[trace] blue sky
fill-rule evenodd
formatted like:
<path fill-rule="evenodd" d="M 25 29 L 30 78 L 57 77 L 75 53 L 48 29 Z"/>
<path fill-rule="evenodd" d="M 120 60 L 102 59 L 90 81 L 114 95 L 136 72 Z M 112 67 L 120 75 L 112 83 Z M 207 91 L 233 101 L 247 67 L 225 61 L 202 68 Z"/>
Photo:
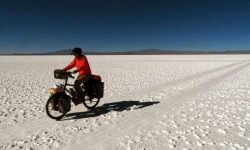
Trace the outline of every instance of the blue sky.
<path fill-rule="evenodd" d="M 37 52 L 52 51 L 79 46 L 88 51 L 116 51 L 137 50 L 151 48 L 156 48 L 168 50 L 217 50 L 217 51 L 230 49 L 239 50 L 250 50 L 250 1 L 246 0 L 63 0 L 59 1 L 47 0 L 0 0 L 0 53 L 25 52 Z"/>

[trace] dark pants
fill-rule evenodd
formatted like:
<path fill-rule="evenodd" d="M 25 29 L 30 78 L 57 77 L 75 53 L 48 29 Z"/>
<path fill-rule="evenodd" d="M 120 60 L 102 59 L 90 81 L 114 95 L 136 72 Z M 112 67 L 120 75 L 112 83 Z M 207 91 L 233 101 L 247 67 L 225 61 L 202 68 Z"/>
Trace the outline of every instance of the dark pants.
<path fill-rule="evenodd" d="M 86 75 L 83 75 L 79 77 L 75 80 L 74 87 L 75 90 L 78 96 L 78 97 L 82 97 L 83 96 L 83 92 L 81 86 L 80 85 L 88 80 L 93 76 L 89 74 L 84 74 Z"/>

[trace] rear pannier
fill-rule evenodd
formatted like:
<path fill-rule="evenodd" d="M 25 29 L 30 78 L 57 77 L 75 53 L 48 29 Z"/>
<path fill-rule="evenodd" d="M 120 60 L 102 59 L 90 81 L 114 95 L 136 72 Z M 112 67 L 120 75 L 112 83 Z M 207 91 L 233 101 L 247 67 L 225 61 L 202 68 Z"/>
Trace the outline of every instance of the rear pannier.
<path fill-rule="evenodd" d="M 93 90 L 93 96 L 96 98 L 102 98 L 104 95 L 104 82 L 101 82 L 101 77 L 98 75 L 93 75 L 93 88 L 94 92 Z"/>
<path fill-rule="evenodd" d="M 95 82 L 95 88 L 94 97 L 98 98 L 102 98 L 104 95 L 104 82 L 98 81 L 100 82 Z"/>
<path fill-rule="evenodd" d="M 60 69 L 56 69 L 58 70 L 54 70 L 54 78 L 59 79 L 66 79 L 67 77 L 67 71 L 62 70 Z"/>

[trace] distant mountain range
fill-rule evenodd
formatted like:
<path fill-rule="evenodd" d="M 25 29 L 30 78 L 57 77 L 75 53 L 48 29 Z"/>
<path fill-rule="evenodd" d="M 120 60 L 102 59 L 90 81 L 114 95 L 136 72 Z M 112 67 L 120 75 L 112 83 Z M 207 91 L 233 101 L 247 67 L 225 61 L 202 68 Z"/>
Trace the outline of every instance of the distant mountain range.
<path fill-rule="evenodd" d="M 125 51 L 121 52 L 115 51 L 111 52 L 103 51 L 96 51 L 92 52 L 88 51 L 84 52 L 85 55 L 179 55 L 187 55 L 212 54 L 250 54 L 250 50 L 234 50 L 216 51 L 190 51 L 174 50 L 170 50 L 152 49 L 143 49 L 145 50 L 131 51 Z M 64 50 L 59 50 L 51 52 L 41 53 L 31 53 L 25 54 L 21 53 L 5 54 L 0 54 L 1 55 L 70 55 L 71 50 L 69 49 L 62 49 Z"/>

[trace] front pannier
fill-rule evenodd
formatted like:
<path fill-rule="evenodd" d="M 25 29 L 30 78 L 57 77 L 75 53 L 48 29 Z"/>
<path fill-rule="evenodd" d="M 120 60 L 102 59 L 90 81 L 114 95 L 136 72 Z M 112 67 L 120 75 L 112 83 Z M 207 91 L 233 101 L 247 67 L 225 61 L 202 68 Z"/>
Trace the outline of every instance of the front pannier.
<path fill-rule="evenodd" d="M 67 77 L 67 71 L 62 70 L 60 69 L 56 69 L 58 70 L 54 70 L 54 78 L 59 79 L 66 79 Z"/>

